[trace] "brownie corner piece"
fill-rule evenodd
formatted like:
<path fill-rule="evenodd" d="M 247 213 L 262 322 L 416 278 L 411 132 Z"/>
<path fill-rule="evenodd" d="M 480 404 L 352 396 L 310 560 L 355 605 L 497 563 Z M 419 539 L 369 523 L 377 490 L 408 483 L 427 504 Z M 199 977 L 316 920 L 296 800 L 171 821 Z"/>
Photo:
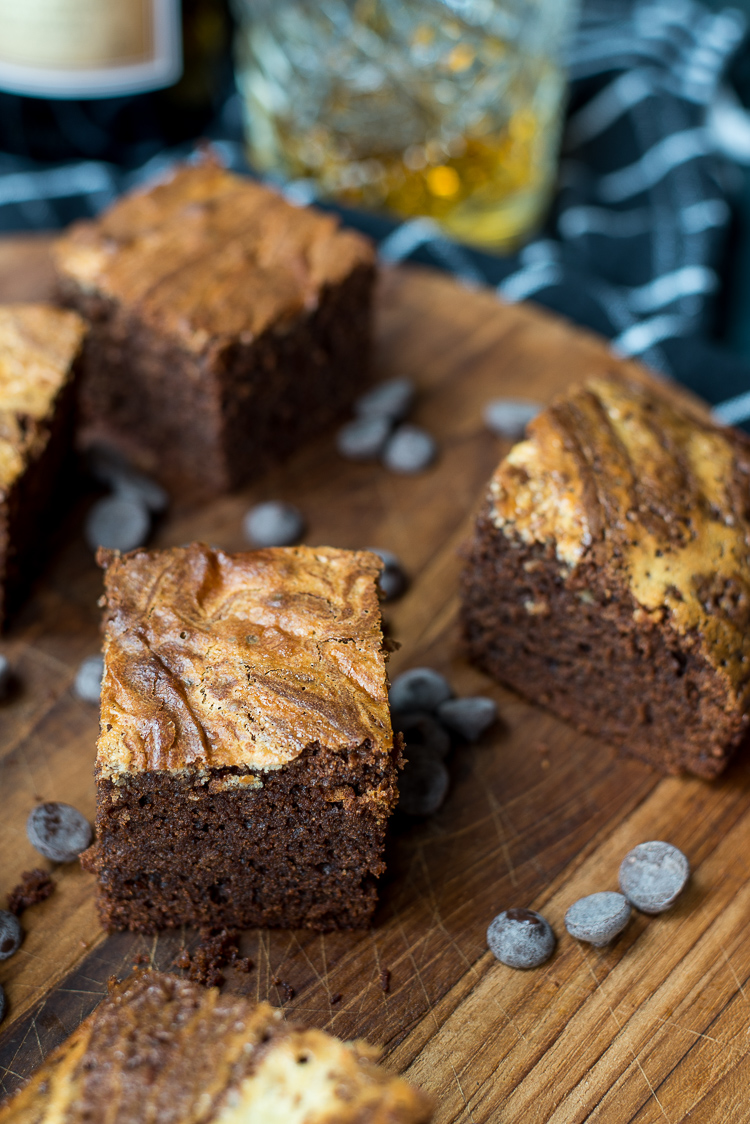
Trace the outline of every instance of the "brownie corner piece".
<path fill-rule="evenodd" d="M 0 305 L 0 629 L 19 605 L 40 565 L 46 529 L 55 521 L 50 505 L 60 485 L 61 471 L 71 446 L 74 415 L 74 385 L 78 358 L 86 328 L 80 316 L 45 303 Z"/>
<path fill-rule="evenodd" d="M 526 439 L 515 446 L 493 474 L 462 575 L 463 629 L 470 657 L 501 683 L 664 772 L 716 777 L 747 734 L 750 694 L 750 443 L 741 433 L 714 425 L 707 415 L 650 379 L 611 374 L 589 379 L 559 398 L 530 424 Z"/>
<path fill-rule="evenodd" d="M 92 325 L 83 358 L 80 444 L 109 445 L 160 481 L 176 496 L 192 501 L 234 489 L 288 455 L 343 413 L 368 381 L 375 260 L 374 249 L 366 237 L 340 227 L 337 218 L 312 208 L 293 207 L 278 192 L 209 162 L 176 167 L 167 181 L 125 196 L 97 219 L 78 223 L 55 244 L 55 261 L 62 300 L 86 314 Z"/>
<path fill-rule="evenodd" d="M 97 764 L 97 840 L 84 862 L 98 876 L 100 913 L 106 928 L 149 932 L 179 925 L 342 929 L 366 926 L 376 905 L 386 825 L 396 801 L 400 753 L 391 728 L 377 586 L 381 562 L 371 553 L 316 547 L 277 548 L 232 555 L 194 543 L 189 547 L 109 557 L 106 573 L 105 658 Z"/>
<path fill-rule="evenodd" d="M 286 1124 L 354 1124 L 427 1124 L 432 1117 L 432 1099 L 415 1086 L 378 1064 L 380 1051 L 361 1041 L 345 1042 L 326 1032 L 284 1020 L 282 1012 L 265 1001 L 257 1003 L 162 972 L 140 969 L 122 981 L 111 980 L 108 993 L 90 1015 L 41 1064 L 28 1082 L 0 1106 L 0 1122 L 17 1124 L 85 1121 L 89 1124 L 121 1121 L 199 1122 L 203 1124 L 243 1124 L 275 1121 Z"/>

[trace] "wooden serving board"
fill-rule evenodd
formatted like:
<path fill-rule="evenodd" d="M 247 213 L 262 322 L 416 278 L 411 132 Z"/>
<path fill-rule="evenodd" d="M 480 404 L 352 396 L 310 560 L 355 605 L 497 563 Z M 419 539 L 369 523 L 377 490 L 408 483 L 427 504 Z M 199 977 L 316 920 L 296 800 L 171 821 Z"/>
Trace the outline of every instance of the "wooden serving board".
<path fill-rule="evenodd" d="M 377 303 L 378 376 L 412 375 L 422 390 L 415 417 L 440 440 L 440 462 L 426 474 L 408 479 L 338 459 L 328 434 L 258 486 L 195 513 L 168 518 L 154 538 L 162 546 L 197 538 L 242 550 L 241 517 L 251 501 L 274 497 L 293 499 L 309 518 L 309 543 L 392 548 L 412 576 L 410 592 L 384 612 L 403 648 L 393 657 L 392 672 L 417 664 L 433 665 L 448 674 L 458 693 L 488 693 L 497 699 L 503 722 L 478 745 L 453 754 L 451 794 L 441 812 L 425 822 L 399 826 L 389 840 L 389 866 L 373 928 L 358 934 L 250 931 L 242 949 L 256 964 L 249 977 L 228 973 L 226 988 L 283 1006 L 289 1014 L 345 1038 L 361 1036 L 383 1046 L 387 1064 L 435 1094 L 437 1122 L 543 1122 L 750 1121 L 750 940 L 750 754 L 736 762 L 717 783 L 660 777 L 490 683 L 462 659 L 456 621 L 459 554 L 487 479 L 505 448 L 481 425 L 482 404 L 495 395 L 516 395 L 545 400 L 572 380 L 617 364 L 603 342 L 529 306 L 502 306 L 491 292 L 465 289 L 441 274 L 405 269 L 385 274 Z M 0 896 L 40 860 L 25 838 L 25 816 L 39 798 L 68 801 L 94 817 L 93 763 L 98 714 L 70 691 L 78 661 L 98 649 L 99 574 L 81 536 L 84 500 L 71 515 L 33 598 L 0 649 L 9 655 L 22 685 L 0 714 Z M 71 863 L 54 869 L 55 895 L 25 913 L 26 938 L 20 952 L 0 966 L 10 1008 L 0 1036 L 0 1089 L 10 1091 L 94 1008 L 113 973 L 126 974 L 138 956 L 167 968 L 192 933 L 104 937 L 93 909 L 93 879 Z M 562 926 L 566 907 L 582 894 L 617 887 L 618 862 L 631 846 L 648 839 L 667 839 L 686 851 L 695 871 L 688 889 L 671 912 L 652 920 L 638 914 L 614 945 L 598 951 L 571 940 Z M 535 972 L 515 972 L 497 963 L 484 943 L 487 924 L 501 908 L 527 905 L 544 911 L 560 938 L 554 959 Z M 43 297 L 50 284 L 46 240 L 0 244 L 0 299 Z M 388 993 L 379 984 L 384 967 L 392 974 Z M 280 980 L 295 989 L 290 1002 Z"/>

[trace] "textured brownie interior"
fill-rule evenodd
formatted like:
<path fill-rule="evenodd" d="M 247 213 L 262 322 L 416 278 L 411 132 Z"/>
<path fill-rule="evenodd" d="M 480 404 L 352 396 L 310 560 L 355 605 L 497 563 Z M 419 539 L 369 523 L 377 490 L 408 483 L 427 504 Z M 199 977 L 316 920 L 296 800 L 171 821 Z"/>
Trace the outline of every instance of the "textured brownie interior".
<path fill-rule="evenodd" d="M 584 730 L 598 735 L 664 771 L 674 773 L 689 771 L 708 779 L 718 774 L 745 733 L 748 717 L 728 707 L 727 692 L 697 646 L 666 625 L 650 622 L 627 590 L 613 589 L 613 576 L 593 563 L 579 565 L 572 576 L 563 579 L 553 546 L 509 540 L 485 514 L 479 519 L 473 550 L 463 576 L 464 629 L 470 657 L 494 678 L 510 686 L 528 699 L 542 704 Z"/>
<path fill-rule="evenodd" d="M 95 857 L 87 862 L 100 879 L 99 905 L 103 921 L 109 929 L 129 928 L 146 933 L 187 923 L 199 926 L 314 928 L 322 931 L 366 927 L 377 903 L 376 880 L 384 869 L 382 854 L 388 811 L 395 798 L 399 748 L 388 758 L 375 758 L 367 745 L 336 755 L 314 746 L 284 769 L 259 775 L 263 788 L 245 788 L 231 784 L 233 775 L 251 781 L 253 775 L 233 769 L 212 770 L 208 779 L 186 773 L 172 775 L 157 771 L 133 775 L 120 787 L 107 780 L 98 785 L 97 846 Z"/>
<path fill-rule="evenodd" d="M 65 498 L 74 478 L 72 450 L 74 411 L 74 387 L 72 378 L 63 388 L 58 396 L 43 450 L 37 458 L 32 459 L 10 490 L 5 502 L 0 503 L 0 625 L 7 624 L 20 606 L 36 576 L 40 573 L 46 560 L 45 544 L 66 508 Z"/>

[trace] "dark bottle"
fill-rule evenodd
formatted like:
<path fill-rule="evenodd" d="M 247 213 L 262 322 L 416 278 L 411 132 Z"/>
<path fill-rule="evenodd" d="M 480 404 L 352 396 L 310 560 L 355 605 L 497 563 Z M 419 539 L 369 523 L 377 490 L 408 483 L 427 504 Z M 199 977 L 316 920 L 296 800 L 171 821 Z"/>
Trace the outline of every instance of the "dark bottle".
<path fill-rule="evenodd" d="M 128 167 L 140 164 L 162 149 L 200 135 L 231 91 L 230 23 L 227 0 L 177 0 L 31 0 L 0 0 L 0 151 L 50 162 L 79 158 L 108 160 Z"/>

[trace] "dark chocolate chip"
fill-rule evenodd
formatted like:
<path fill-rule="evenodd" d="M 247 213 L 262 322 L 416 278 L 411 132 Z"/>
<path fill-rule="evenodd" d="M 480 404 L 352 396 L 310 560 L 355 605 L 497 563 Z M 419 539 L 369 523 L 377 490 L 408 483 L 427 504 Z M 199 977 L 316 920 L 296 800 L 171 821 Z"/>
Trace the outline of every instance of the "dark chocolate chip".
<path fill-rule="evenodd" d="M 404 377 L 390 379 L 375 386 L 355 402 L 354 409 L 359 418 L 382 418 L 395 423 L 402 420 L 412 407 L 415 395 L 415 387 L 412 380 Z"/>
<path fill-rule="evenodd" d="M 382 452 L 391 430 L 391 422 L 385 417 L 363 417 L 350 422 L 341 427 L 336 435 L 336 448 L 340 455 L 346 459 L 354 461 L 365 461 L 378 459 Z"/>
<path fill-rule="evenodd" d="M 487 940 L 488 946 L 497 959 L 509 967 L 520 969 L 529 969 L 537 967 L 546 962 L 553 953 L 556 942 L 554 932 L 545 918 L 537 912 L 525 909 L 512 908 L 497 915 L 490 924 L 487 931 Z"/>
<path fill-rule="evenodd" d="M 660 841 L 651 841 L 639 844 L 626 855 L 620 867 L 619 882 L 621 890 L 630 903 L 642 912 L 656 914 L 670 908 L 687 883 L 690 872 L 689 863 L 684 854 L 671 844 Z"/>
<path fill-rule="evenodd" d="M 79 666 L 74 683 L 74 691 L 77 696 L 84 701 L 92 703 L 100 703 L 101 686 L 104 669 L 103 656 L 95 655 L 86 658 Z"/>
<path fill-rule="evenodd" d="M 94 551 L 100 547 L 127 552 L 143 545 L 149 536 L 150 528 L 150 512 L 141 499 L 131 495 L 126 496 L 114 495 L 98 500 L 90 509 L 87 516 L 84 530 L 87 543 Z"/>
<path fill-rule="evenodd" d="M 32 810 L 27 820 L 27 835 L 33 846 L 45 857 L 54 862 L 71 862 L 90 845 L 93 835 L 91 825 L 74 807 L 64 803 L 50 802 L 39 805 Z"/>
<path fill-rule="evenodd" d="M 435 711 L 438 706 L 453 695 L 450 685 L 444 676 L 430 668 L 419 667 L 410 669 L 395 677 L 389 692 L 389 699 L 392 710 L 403 713 L 415 711 Z"/>
<path fill-rule="evenodd" d="M 138 471 L 114 448 L 105 446 L 96 446 L 88 450 L 87 457 L 89 471 L 100 482 L 107 485 L 116 493 L 123 496 L 136 498 L 155 514 L 163 512 L 169 504 L 169 497 L 166 491 L 152 479 Z"/>
<path fill-rule="evenodd" d="M 375 554 L 383 561 L 384 565 L 378 583 L 383 600 L 388 601 L 394 600 L 401 596 L 405 590 L 408 583 L 405 573 L 398 558 L 393 552 L 381 548 L 369 547 L 365 549 Z"/>
<path fill-rule="evenodd" d="M 442 806 L 448 791 L 450 780 L 448 771 L 444 763 L 430 750 L 415 746 L 408 751 L 406 764 L 399 778 L 399 810 L 411 816 L 425 816 L 433 814 Z"/>
<path fill-rule="evenodd" d="M 433 463 L 437 454 L 437 446 L 431 435 L 416 426 L 405 424 L 397 428 L 389 439 L 383 451 L 383 464 L 392 471 L 401 474 L 415 474 L 425 470 Z"/>
<path fill-rule="evenodd" d="M 497 706 L 493 699 L 481 696 L 447 699 L 439 705 L 436 712 L 438 719 L 451 730 L 470 742 L 476 741 L 497 719 Z"/>
<path fill-rule="evenodd" d="M 623 895 L 613 891 L 604 891 L 589 895 L 575 902 L 568 910 L 565 916 L 565 924 L 570 935 L 579 940 L 587 942 L 597 947 L 608 944 L 626 927 L 631 915 L 631 906 Z"/>
<path fill-rule="evenodd" d="M 493 400 L 487 403 L 484 409 L 483 415 L 485 424 L 492 432 L 501 437 L 511 440 L 517 440 L 523 436 L 527 424 L 539 413 L 542 408 L 540 404 L 526 400 L 506 398 Z"/>
<path fill-rule="evenodd" d="M 0 960 L 4 960 L 13 955 L 21 945 L 23 938 L 23 931 L 17 917 L 12 913 L 5 910 L 0 910 Z"/>
<path fill-rule="evenodd" d="M 441 759 L 446 758 L 450 752 L 451 746 L 450 736 L 437 720 L 430 714 L 426 712 L 411 712 L 409 713 L 396 713 L 392 715 L 393 729 L 403 734 L 407 746 L 406 755 L 408 759 L 410 749 L 417 747 L 427 749 Z"/>
<path fill-rule="evenodd" d="M 267 501 L 250 509 L 244 517 L 243 525 L 245 534 L 249 541 L 259 548 L 293 545 L 301 540 L 305 530 L 305 523 L 301 512 L 293 505 L 278 501 Z"/>

